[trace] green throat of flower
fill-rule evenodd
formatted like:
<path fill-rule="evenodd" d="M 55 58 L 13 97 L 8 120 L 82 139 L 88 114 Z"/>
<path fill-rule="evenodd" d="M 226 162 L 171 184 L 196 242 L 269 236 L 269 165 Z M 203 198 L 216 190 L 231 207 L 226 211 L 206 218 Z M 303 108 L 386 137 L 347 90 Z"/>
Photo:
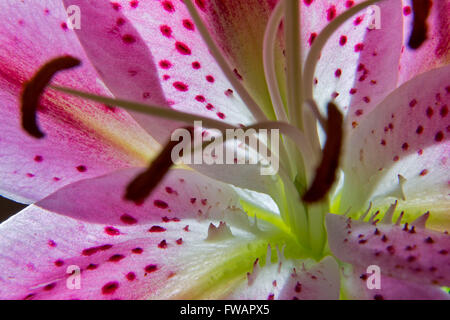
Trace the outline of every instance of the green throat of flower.
<path fill-rule="evenodd" d="M 277 216 L 268 214 L 244 201 L 241 204 L 248 213 L 273 224 L 286 233 L 286 237 L 272 239 L 275 244 L 287 244 L 287 251 L 301 250 L 303 256 L 319 259 L 326 253 L 326 232 L 324 224 L 325 213 L 329 212 L 331 200 L 330 191 L 335 183 L 343 137 L 343 117 L 336 105 L 329 103 L 327 117 L 321 114 L 313 98 L 313 82 L 316 66 L 321 52 L 330 36 L 346 21 L 358 12 L 379 1 L 375 0 L 366 1 L 353 7 L 329 23 L 315 40 L 303 64 L 300 37 L 301 36 L 299 0 L 281 0 L 274 9 L 266 27 L 263 46 L 263 60 L 264 72 L 272 110 L 262 110 L 240 81 L 214 41 L 191 0 L 184 0 L 186 5 L 196 25 L 211 53 L 234 89 L 253 115 L 257 123 L 246 128 L 278 129 L 282 134 L 280 146 L 280 168 L 278 175 L 274 176 L 270 195 L 279 207 L 281 219 Z M 22 123 L 25 130 L 31 135 L 37 138 L 44 138 L 44 134 L 37 125 L 36 116 L 39 98 L 47 87 L 65 93 L 108 105 L 112 105 L 154 116 L 184 122 L 189 126 L 196 120 L 201 120 L 205 127 L 222 130 L 239 128 L 224 122 L 155 105 L 150 105 L 93 94 L 50 84 L 53 75 L 60 71 L 74 67 L 81 63 L 77 58 L 65 56 L 53 60 L 44 65 L 26 85 L 22 95 Z M 174 144 L 169 142 L 148 169 L 131 182 L 126 192 L 126 198 L 136 202 L 144 201 L 173 164 L 169 156 Z M 277 78 L 275 51 L 283 17 L 284 22 L 285 62 L 286 67 L 285 90 L 280 84 Z M 323 147 L 319 143 L 317 123 L 326 132 L 327 140 Z"/>

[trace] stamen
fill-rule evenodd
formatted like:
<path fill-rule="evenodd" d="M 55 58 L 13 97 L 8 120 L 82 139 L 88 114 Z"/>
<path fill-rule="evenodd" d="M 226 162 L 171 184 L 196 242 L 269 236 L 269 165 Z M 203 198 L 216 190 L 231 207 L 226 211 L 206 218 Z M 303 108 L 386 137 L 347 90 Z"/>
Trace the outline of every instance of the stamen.
<path fill-rule="evenodd" d="M 39 139 L 44 137 L 45 135 L 38 126 L 36 116 L 40 98 L 46 88 L 55 74 L 60 71 L 73 68 L 81 64 L 80 60 L 71 56 L 62 56 L 49 61 L 41 67 L 38 71 L 24 86 L 21 98 L 22 128 L 27 132 L 34 137 Z"/>
<path fill-rule="evenodd" d="M 339 164 L 339 159 L 341 151 L 343 138 L 343 116 L 335 104 L 331 102 L 328 105 L 328 120 L 326 133 L 327 135 L 327 140 L 324 147 L 322 160 L 318 168 L 317 167 L 315 178 L 308 191 L 304 194 L 303 199 L 306 202 L 317 202 L 324 198 L 332 186 L 336 178 L 336 174 Z"/>
<path fill-rule="evenodd" d="M 270 17 L 264 34 L 263 53 L 263 58 L 264 70 L 267 84 L 273 107 L 278 120 L 287 122 L 288 120 L 280 92 L 279 85 L 277 79 L 275 61 L 275 47 L 277 39 L 277 35 L 282 18 L 283 17 L 284 1 L 279 1 Z"/>
<path fill-rule="evenodd" d="M 427 39 L 427 34 L 428 28 L 427 23 L 427 19 L 431 11 L 432 3 L 430 0 L 413 0 L 413 10 L 414 14 L 413 23 L 413 28 L 409 39 L 408 46 L 413 49 L 418 49 Z"/>
<path fill-rule="evenodd" d="M 343 13 L 336 18 L 324 28 L 322 32 L 318 35 L 313 44 L 308 54 L 305 64 L 305 68 L 303 76 L 303 80 L 304 92 L 305 100 L 313 100 L 313 92 L 314 76 L 317 64 L 319 60 L 320 55 L 327 41 L 335 31 L 349 19 L 360 11 L 382 0 L 368 0 L 353 7 Z"/>
<path fill-rule="evenodd" d="M 297 108 L 301 108 L 302 103 L 303 87 L 301 83 L 302 77 L 302 65 L 300 33 L 300 8 L 298 0 L 285 0 L 285 21 L 286 27 L 285 32 L 287 67 L 286 66 L 288 92 L 287 96 L 289 117 L 292 125 L 297 125 L 301 128 L 303 126 L 302 122 L 297 117 L 301 118 L 301 112 L 297 112 Z"/>
<path fill-rule="evenodd" d="M 237 80 L 235 73 L 229 65 L 226 59 L 212 38 L 207 28 L 203 22 L 201 18 L 191 0 L 185 0 L 184 2 L 191 15 L 191 16 L 194 21 L 197 28 L 202 36 L 210 51 L 213 56 L 228 80 L 237 92 L 251 112 L 257 121 L 264 121 L 268 119 L 256 102 L 242 84 Z"/>
<path fill-rule="evenodd" d="M 169 141 L 157 157 L 151 164 L 148 169 L 140 174 L 128 185 L 126 190 L 125 199 L 132 201 L 138 204 L 143 202 L 159 184 L 172 166 L 177 159 L 172 159 L 172 150 L 180 141 Z M 191 131 L 191 137 L 193 137 L 193 127 L 188 127 L 184 129 Z"/>
<path fill-rule="evenodd" d="M 202 121 L 202 125 L 209 128 L 214 128 L 219 130 L 232 129 L 238 128 L 221 121 L 215 120 L 211 118 L 203 117 L 199 115 L 179 111 L 165 107 L 154 105 L 149 105 L 122 99 L 116 99 L 104 96 L 89 93 L 69 88 L 50 85 L 49 87 L 55 90 L 104 104 L 114 106 L 118 106 L 124 109 L 137 112 L 161 118 L 174 120 L 187 123 L 192 123 L 195 121 Z"/>

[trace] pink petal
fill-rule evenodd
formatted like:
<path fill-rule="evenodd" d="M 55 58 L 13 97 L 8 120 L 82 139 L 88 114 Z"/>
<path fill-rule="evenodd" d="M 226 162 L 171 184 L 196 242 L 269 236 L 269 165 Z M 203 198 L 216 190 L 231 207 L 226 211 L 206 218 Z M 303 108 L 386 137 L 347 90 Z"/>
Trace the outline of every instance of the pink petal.
<path fill-rule="evenodd" d="M 220 0 L 208 0 L 204 1 L 197 1 L 197 6 L 213 37 L 222 49 L 223 53 L 228 59 L 237 76 L 261 107 L 269 118 L 274 118 L 272 107 L 265 79 L 263 64 L 263 43 L 265 30 L 271 13 L 275 6 L 278 0 L 250 0 L 246 1 Z M 277 57 L 282 57 L 282 40 L 276 45 Z M 277 69 L 282 73 L 283 63 L 282 58 L 277 61 Z"/>
<path fill-rule="evenodd" d="M 183 3 L 179 1 L 140 1 L 137 6 L 123 0 L 112 3 L 78 0 L 76 1 L 65 1 L 66 5 L 79 5 L 83 14 L 84 25 L 77 32 L 78 37 L 91 61 L 98 70 L 107 86 L 115 96 L 132 100 L 163 105 L 179 110 L 219 119 L 235 124 L 248 123 L 253 119 L 233 90 L 210 54 L 199 33 L 191 21 L 189 14 Z M 135 119 L 159 141 L 165 142 L 173 130 L 181 125 L 170 121 L 163 121 L 135 114 Z"/>
<path fill-rule="evenodd" d="M 403 20 L 400 1 L 384 1 L 379 3 L 381 22 L 380 29 L 376 29 L 367 31 L 364 41 L 364 48 L 359 59 L 355 81 L 352 87 L 345 93 L 352 95 L 348 118 L 348 124 L 351 125 L 353 121 L 359 121 L 364 114 L 368 114 L 394 90 L 397 86 L 398 74 L 397 66 L 399 62 L 403 40 L 402 25 Z M 357 90 L 353 96 L 350 92 L 353 88 Z"/>
<path fill-rule="evenodd" d="M 236 288 L 226 299 L 230 299 L 275 300 L 273 299 L 290 300 L 311 300 L 315 299 L 324 300 L 337 300 L 339 297 L 339 272 L 337 262 L 331 257 L 327 257 L 319 263 L 302 260 L 287 260 L 283 259 L 279 262 L 266 263 L 262 268 L 257 260 L 252 269 L 242 281 L 241 285 Z"/>
<path fill-rule="evenodd" d="M 429 17 L 427 21 L 428 27 L 428 39 L 418 50 L 412 50 L 406 45 L 403 50 L 400 62 L 399 84 L 403 83 L 411 79 L 415 76 L 431 69 L 443 66 L 449 62 L 449 36 L 448 17 L 450 13 L 450 4 L 446 1 L 433 1 L 433 3 Z M 412 0 L 403 0 L 404 27 L 405 41 L 409 39 L 412 26 L 413 13 L 412 12 Z"/>
<path fill-rule="evenodd" d="M 2 194 L 23 202 L 31 202 L 41 199 L 61 187 L 77 180 L 101 175 L 116 169 L 132 165 L 141 165 L 148 157 L 150 147 L 145 133 L 126 113 L 97 104 L 90 103 L 49 91 L 44 95 L 38 115 L 40 125 L 47 134 L 46 138 L 39 140 L 32 138 L 24 132 L 20 125 L 19 98 L 23 83 L 31 77 L 43 63 L 50 59 L 63 54 L 70 54 L 83 59 L 83 67 L 57 76 L 56 84 L 79 87 L 98 93 L 105 93 L 102 85 L 96 82 L 97 77 L 94 70 L 87 60 L 75 36 L 65 25 L 66 14 L 63 6 L 51 1 L 29 2 L 3 1 L 0 6 L 0 16 L 6 25 L 0 32 L 1 45 L 0 52 L 0 124 L 2 131 L 0 142 L 0 190 Z"/>
<path fill-rule="evenodd" d="M 257 239 L 244 212 L 240 209 L 237 196 L 228 187 L 191 171 L 177 170 L 171 171 L 160 186 L 145 203 L 139 206 L 123 200 L 122 196 L 127 183 L 139 170 L 127 169 L 103 177 L 80 181 L 64 188 L 35 205 L 29 207 L 0 226 L 0 251 L 2 255 L 0 262 L 0 297 L 11 299 L 133 299 L 156 298 L 194 298 L 201 295 L 204 288 L 211 289 L 207 280 L 227 266 L 228 260 L 240 255 L 240 268 L 250 268 L 258 252 L 248 250 L 248 246 Z M 66 287 L 67 276 L 66 267 L 73 265 L 81 267 L 81 290 L 71 290 Z M 218 227 L 221 221 L 226 222 L 233 235 L 216 241 L 208 238 L 210 222 Z"/>
<path fill-rule="evenodd" d="M 363 268 L 349 266 L 346 268 L 342 267 L 342 290 L 346 299 L 373 300 L 446 300 L 450 299 L 450 295 L 439 287 L 434 285 L 425 285 L 416 283 L 406 280 L 401 280 L 381 274 L 380 281 L 380 289 L 369 289 L 367 283 L 373 275 L 373 272 L 367 273 L 367 270 Z"/>
<path fill-rule="evenodd" d="M 315 78 L 314 96 L 320 107 L 325 108 L 330 100 L 335 100 L 344 112 L 348 112 L 349 121 L 350 125 L 354 119 L 362 115 L 357 110 L 361 109 L 366 114 L 382 100 L 396 86 L 398 73 L 396 66 L 399 60 L 402 42 L 402 14 L 400 1 L 384 1 L 376 4 L 380 8 L 381 28 L 372 30 L 368 29 L 375 16 L 370 14 L 370 10 L 364 10 L 345 23 L 342 27 L 338 29 L 328 41 L 318 63 Z M 319 1 L 307 1 L 312 3 L 303 9 L 303 21 L 304 29 L 303 36 L 304 50 L 308 51 L 315 38 L 328 23 L 349 8 L 349 3 L 357 4 L 363 1 L 343 1 L 339 2 L 326 0 Z"/>
<path fill-rule="evenodd" d="M 376 225 L 358 220 L 353 220 L 340 215 L 328 214 L 326 220 L 330 250 L 339 259 L 365 269 L 372 265 L 379 266 L 383 275 L 426 285 L 448 286 L 450 282 L 450 236 L 446 233 L 437 232 L 417 226 L 401 226 L 383 222 Z"/>
<path fill-rule="evenodd" d="M 398 174 L 407 179 L 403 186 L 403 192 L 407 201 L 403 205 L 432 210 L 447 215 L 449 201 L 447 196 L 449 176 L 449 138 L 448 106 L 450 99 L 448 77 L 450 66 L 430 71 L 415 78 L 398 89 L 381 103 L 378 107 L 357 125 L 350 134 L 346 145 L 347 150 L 343 164 L 346 175 L 342 204 L 343 211 L 350 206 L 354 212 L 360 210 L 369 199 L 376 202 L 385 199 L 392 202 L 388 197 L 402 198 Z"/>

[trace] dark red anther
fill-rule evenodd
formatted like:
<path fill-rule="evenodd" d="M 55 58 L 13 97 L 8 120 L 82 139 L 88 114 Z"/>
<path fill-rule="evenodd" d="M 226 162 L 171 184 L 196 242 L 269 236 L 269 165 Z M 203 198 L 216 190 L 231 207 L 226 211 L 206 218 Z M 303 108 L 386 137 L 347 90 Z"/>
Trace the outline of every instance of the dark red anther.
<path fill-rule="evenodd" d="M 36 116 L 40 98 L 46 88 L 51 81 L 54 75 L 60 71 L 73 68 L 81 64 L 80 60 L 71 56 L 62 56 L 49 61 L 43 65 L 29 81 L 25 83 L 21 97 L 22 128 L 32 136 L 39 139 L 44 137 L 45 135 L 38 126 Z"/>
<path fill-rule="evenodd" d="M 179 141 L 169 141 L 157 157 L 151 164 L 147 170 L 140 174 L 128 185 L 126 190 L 125 199 L 138 203 L 142 203 L 158 185 L 173 164 L 173 161 L 178 159 L 172 159 L 172 149 L 179 144 Z M 192 127 L 185 128 L 191 132 L 191 137 L 194 136 Z"/>
<path fill-rule="evenodd" d="M 343 116 L 335 104 L 330 102 L 328 105 L 327 139 L 324 147 L 322 159 L 320 164 L 316 171 L 316 174 L 314 180 L 309 189 L 303 196 L 303 200 L 310 203 L 319 201 L 323 199 L 331 188 L 335 180 L 337 171 L 339 164 L 339 159 L 342 147 L 343 133 Z"/>
<path fill-rule="evenodd" d="M 427 34 L 428 30 L 427 19 L 430 13 L 432 5 L 432 0 L 412 0 L 413 6 L 412 6 L 414 14 L 413 23 L 413 27 L 408 44 L 410 48 L 414 49 L 418 49 L 427 39 Z"/>

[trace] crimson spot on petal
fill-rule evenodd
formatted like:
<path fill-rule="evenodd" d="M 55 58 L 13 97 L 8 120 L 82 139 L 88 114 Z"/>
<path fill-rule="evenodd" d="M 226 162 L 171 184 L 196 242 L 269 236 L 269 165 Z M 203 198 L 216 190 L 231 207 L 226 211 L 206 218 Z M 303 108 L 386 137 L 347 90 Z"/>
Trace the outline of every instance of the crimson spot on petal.
<path fill-rule="evenodd" d="M 94 270 L 98 268 L 98 265 L 94 264 L 90 263 L 92 264 L 90 264 L 85 268 L 88 270 Z"/>
<path fill-rule="evenodd" d="M 143 251 L 143 249 L 139 247 L 135 247 L 137 248 L 133 248 L 131 251 L 136 254 L 141 254 Z"/>
<path fill-rule="evenodd" d="M 119 286 L 118 282 L 114 281 L 110 282 L 109 282 L 102 287 L 102 293 L 106 295 L 107 294 L 112 294 L 117 290 Z"/>
<path fill-rule="evenodd" d="M 329 21 L 333 20 L 336 16 L 336 8 L 334 5 L 332 6 L 328 9 L 327 10 L 327 20 Z"/>
<path fill-rule="evenodd" d="M 136 38 L 132 35 L 128 34 L 125 34 L 122 38 L 123 42 L 127 44 L 132 44 L 136 42 Z"/>
<path fill-rule="evenodd" d="M 311 47 L 313 43 L 317 36 L 317 33 L 313 33 L 315 32 L 311 33 L 310 37 L 308 41 L 308 42 Z"/>
<path fill-rule="evenodd" d="M 443 140 L 444 136 L 443 132 L 441 131 L 440 131 L 436 133 L 435 137 L 435 141 L 437 142 L 441 142 Z"/>
<path fill-rule="evenodd" d="M 352 0 L 347 0 L 345 4 L 346 8 L 349 8 L 353 6 L 354 5 L 354 1 Z"/>
<path fill-rule="evenodd" d="M 137 223 L 137 219 L 136 219 L 133 217 L 127 214 L 123 214 L 120 218 L 120 219 L 123 223 L 128 224 L 130 225 L 135 224 Z"/>
<path fill-rule="evenodd" d="M 136 279 L 136 276 L 134 272 L 129 272 L 126 276 L 127 280 L 132 281 Z"/>
<path fill-rule="evenodd" d="M 162 240 L 158 245 L 158 247 L 162 249 L 166 249 L 167 248 L 167 244 L 166 240 Z"/>
<path fill-rule="evenodd" d="M 118 262 L 125 258 L 125 256 L 121 254 L 114 254 L 116 255 L 112 255 L 108 260 L 108 261 L 113 262 Z"/>
<path fill-rule="evenodd" d="M 172 63 L 170 61 L 166 60 L 162 60 L 159 62 L 159 66 L 163 69 L 170 69 L 172 67 Z"/>
<path fill-rule="evenodd" d="M 120 234 L 120 231 L 117 229 L 113 227 L 109 226 L 104 228 L 106 234 L 107 233 L 108 235 L 115 236 Z"/>
<path fill-rule="evenodd" d="M 363 50 L 364 49 L 364 45 L 363 43 L 359 43 L 355 45 L 355 52 L 359 52 Z"/>
<path fill-rule="evenodd" d="M 191 54 L 191 50 L 187 45 L 179 41 L 175 43 L 175 46 L 178 52 L 183 55 L 189 55 Z"/>
<path fill-rule="evenodd" d="M 145 268 L 145 270 L 148 274 L 149 273 L 155 272 L 158 268 L 157 265 L 153 264 L 149 264 L 151 265 L 147 265 Z"/>
<path fill-rule="evenodd" d="M 175 8 L 171 1 L 163 1 L 162 4 L 163 8 L 167 11 L 171 13 L 173 13 L 175 10 Z"/>
<path fill-rule="evenodd" d="M 177 90 L 184 92 L 188 91 L 189 87 L 188 85 L 182 82 L 176 81 L 178 82 L 174 82 L 173 85 Z"/>
<path fill-rule="evenodd" d="M 80 172 L 85 172 L 87 171 L 87 167 L 83 165 L 79 165 L 81 166 L 77 166 L 76 169 Z"/>
<path fill-rule="evenodd" d="M 184 19 L 183 22 L 183 26 L 187 29 L 192 31 L 195 28 L 194 25 L 191 20 L 187 19 Z"/>
<path fill-rule="evenodd" d="M 154 205 L 159 208 L 161 209 L 165 209 L 168 208 L 168 204 L 164 201 L 157 199 L 158 200 L 154 200 Z"/>
<path fill-rule="evenodd" d="M 45 291 L 49 291 L 53 289 L 54 287 L 55 289 L 56 283 L 49 283 L 51 284 L 46 284 L 48 285 L 44 286 L 43 290 Z"/>
<path fill-rule="evenodd" d="M 160 226 L 154 225 L 156 226 L 153 226 L 147 231 L 152 232 L 165 232 L 166 230 L 166 229 Z"/>
<path fill-rule="evenodd" d="M 59 259 L 55 261 L 54 264 L 55 266 L 60 267 L 63 265 L 64 265 L 64 261 L 60 259 Z"/>
<path fill-rule="evenodd" d="M 194 98 L 198 101 L 201 102 L 205 102 L 206 101 L 205 97 L 201 95 L 198 95 Z"/>
<path fill-rule="evenodd" d="M 160 30 L 163 35 L 164 36 L 170 38 L 172 34 L 172 30 L 169 26 L 165 25 L 161 25 L 160 28 Z"/>

